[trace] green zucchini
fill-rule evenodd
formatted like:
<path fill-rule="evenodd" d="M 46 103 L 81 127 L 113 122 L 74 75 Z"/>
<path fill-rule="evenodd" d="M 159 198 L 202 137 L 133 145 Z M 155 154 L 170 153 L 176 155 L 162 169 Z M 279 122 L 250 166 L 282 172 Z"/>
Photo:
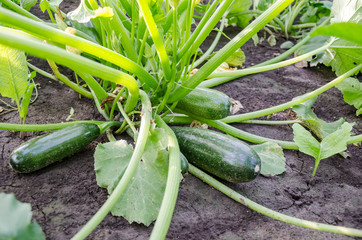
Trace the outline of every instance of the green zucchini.
<path fill-rule="evenodd" d="M 259 174 L 261 167 L 261 160 L 255 151 L 251 149 L 249 145 L 238 139 L 212 130 L 186 127 L 171 127 L 177 137 L 181 152 L 184 154 L 188 161 L 203 170 L 220 178 L 232 182 L 246 182 L 255 179 Z"/>
<path fill-rule="evenodd" d="M 176 107 L 175 112 L 178 109 L 195 115 L 207 119 L 211 119 L 215 120 L 224 118 L 230 115 L 231 108 L 232 106 L 230 98 L 225 94 L 219 91 L 211 89 L 203 88 L 196 88 L 179 101 Z"/>
<path fill-rule="evenodd" d="M 181 171 L 182 175 L 184 175 L 188 172 L 189 168 L 188 160 L 186 158 L 181 152 L 180 154 L 181 167 Z"/>
<path fill-rule="evenodd" d="M 88 123 L 80 123 L 62 129 L 27 141 L 14 150 L 10 156 L 10 165 L 16 172 L 27 173 L 35 171 L 45 167 L 53 163 L 61 160 L 77 152 L 88 145 L 100 135 L 100 129 L 96 124 Z"/>

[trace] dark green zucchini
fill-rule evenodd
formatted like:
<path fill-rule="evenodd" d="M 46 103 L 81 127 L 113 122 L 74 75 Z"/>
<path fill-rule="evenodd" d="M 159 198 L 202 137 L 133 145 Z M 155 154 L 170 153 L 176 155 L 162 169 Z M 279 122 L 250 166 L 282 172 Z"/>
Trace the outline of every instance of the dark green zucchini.
<path fill-rule="evenodd" d="M 181 171 L 182 175 L 184 175 L 188 172 L 189 168 L 188 160 L 186 158 L 181 152 L 180 154 L 181 167 Z"/>
<path fill-rule="evenodd" d="M 75 153 L 88 145 L 100 135 L 100 129 L 96 124 L 88 123 L 80 123 L 62 129 L 27 141 L 14 150 L 10 156 L 10 164 L 12 168 L 18 172 L 25 173 L 32 172 L 45 167 L 53 163 L 61 160 Z"/>
<path fill-rule="evenodd" d="M 184 111 L 206 119 L 211 119 L 215 120 L 224 118 L 230 115 L 231 108 L 232 106 L 230 98 L 222 92 L 216 90 L 203 88 L 196 88 L 179 101 L 176 107 L 176 112 L 178 108 L 179 109 Z"/>
<path fill-rule="evenodd" d="M 181 152 L 185 155 L 189 162 L 205 171 L 225 180 L 232 182 L 246 182 L 255 179 L 259 174 L 261 167 L 261 162 L 259 156 L 251 149 L 249 145 L 238 139 L 212 130 L 186 127 L 171 127 L 177 137 Z"/>

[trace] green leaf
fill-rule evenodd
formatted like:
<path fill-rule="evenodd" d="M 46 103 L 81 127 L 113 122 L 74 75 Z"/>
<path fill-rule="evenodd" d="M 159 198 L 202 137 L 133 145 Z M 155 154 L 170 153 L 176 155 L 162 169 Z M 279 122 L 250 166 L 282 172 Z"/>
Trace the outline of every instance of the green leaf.
<path fill-rule="evenodd" d="M 292 127 L 293 127 L 294 141 L 298 146 L 300 151 L 315 158 L 316 159 L 320 160 L 319 157 L 320 144 L 312 135 L 312 134 L 299 124 L 295 123 Z"/>
<path fill-rule="evenodd" d="M 323 58 L 323 63 L 327 66 L 331 66 L 336 75 L 339 76 L 345 73 L 358 65 L 362 63 L 362 45 L 345 40 L 341 39 L 335 40 L 327 51 Z"/>
<path fill-rule="evenodd" d="M 39 5 L 42 12 L 44 12 L 48 9 L 54 9 L 59 6 L 62 2 L 64 0 L 48 0 L 50 1 L 45 0 L 41 0 Z"/>
<path fill-rule="evenodd" d="M 28 74 L 28 69 L 24 52 L 16 49 L 11 48 L 7 46 L 0 44 L 0 95 L 11 98 L 15 100 L 18 107 L 20 103 L 20 100 L 25 93 L 28 83 L 27 84 Z"/>
<path fill-rule="evenodd" d="M 340 152 L 342 152 L 346 150 L 347 142 L 350 138 L 352 127 L 352 125 L 347 122 L 345 122 L 340 128 L 335 131 L 324 138 L 321 142 L 320 149 L 321 147 L 320 154 L 320 159 L 324 159 L 329 157 Z"/>
<path fill-rule="evenodd" d="M 15 199 L 14 194 L 10 194 L 0 193 L 0 239 L 28 240 L 45 240 L 45 237 L 39 225 L 35 221 L 31 224 L 32 213 L 30 204 L 26 203 L 22 203 Z"/>
<path fill-rule="evenodd" d="M 79 23 L 86 23 L 90 21 L 92 19 L 99 17 L 107 17 L 109 18 L 114 16 L 112 8 L 108 7 L 101 8 L 101 7 L 95 10 L 89 9 L 84 0 L 82 0 L 80 4 L 76 9 L 72 11 L 67 14 L 67 17 L 74 21 L 76 21 Z"/>
<path fill-rule="evenodd" d="M 28 113 L 28 109 L 30 102 L 32 93 L 35 86 L 35 83 L 33 82 L 30 84 L 29 84 L 27 88 L 23 98 L 21 102 L 21 105 L 19 113 L 20 117 L 21 118 L 25 120 L 26 117 Z"/>
<path fill-rule="evenodd" d="M 35 4 L 36 6 L 37 0 L 20 0 L 20 6 L 26 10 L 29 11 Z"/>
<path fill-rule="evenodd" d="M 352 23 L 347 22 L 343 23 L 335 23 L 328 26 L 322 26 L 316 29 L 311 35 L 312 36 L 320 35 L 329 36 L 333 36 L 337 37 L 362 45 L 362 24 Z"/>
<path fill-rule="evenodd" d="M 332 122 L 328 123 L 321 119 L 319 119 L 317 115 L 313 112 L 312 107 L 315 102 L 317 98 L 318 97 L 316 97 L 300 104 L 296 105 L 293 107 L 293 111 L 296 112 L 299 118 L 303 123 L 303 125 L 309 129 L 320 139 L 322 139 L 340 127 L 340 126 L 346 121 L 342 118 L 334 122 Z"/>
<path fill-rule="evenodd" d="M 127 219 L 130 223 L 134 222 L 141 223 L 147 226 L 153 222 L 156 218 L 162 201 L 167 178 L 168 166 L 168 152 L 166 151 L 167 141 L 167 137 L 163 129 L 152 129 L 146 145 L 145 151 L 134 175 L 129 185 L 112 210 L 112 214 L 116 216 L 122 216 Z M 127 166 L 133 151 L 132 146 L 123 141 L 119 141 L 98 145 L 95 154 L 95 166 L 97 181 L 98 185 L 107 189 L 110 195 L 121 178 Z"/>
<path fill-rule="evenodd" d="M 96 179 L 97 183 L 100 187 L 105 188 L 112 187 L 115 183 L 119 181 L 120 176 L 123 174 L 132 155 L 133 151 L 133 147 L 123 140 L 105 143 L 103 144 L 98 144 L 94 156 L 95 161 L 94 166 L 96 174 Z M 111 189 L 108 189 L 108 192 L 111 193 Z"/>
<path fill-rule="evenodd" d="M 259 156 L 261 160 L 261 171 L 260 173 L 265 176 L 269 176 L 269 175 L 273 176 L 281 174 L 285 172 L 286 168 L 285 167 L 286 163 L 285 165 L 286 160 L 283 153 L 283 149 L 276 143 L 272 142 L 268 142 L 261 144 L 257 145 L 253 145 L 252 148 Z"/>
<path fill-rule="evenodd" d="M 298 146 L 300 151 L 315 158 L 315 167 L 313 172 L 313 176 L 314 176 L 321 160 L 329 157 L 333 155 L 345 151 L 347 146 L 347 142 L 350 138 L 352 127 L 351 123 L 345 122 L 342 126 L 332 133 L 326 136 L 320 143 L 314 138 L 310 132 L 305 129 L 299 124 L 293 124 L 294 141 Z"/>
<path fill-rule="evenodd" d="M 239 49 L 227 59 L 224 61 L 231 67 L 242 67 L 242 66 L 245 61 L 245 56 L 244 52 L 240 49 Z"/>
<path fill-rule="evenodd" d="M 296 51 L 294 55 L 299 56 L 317 49 L 327 44 L 329 40 L 329 37 L 325 36 L 315 36 L 305 44 Z M 323 63 L 323 57 L 325 53 L 325 51 L 319 53 L 314 56 L 307 59 L 305 60 L 311 63 L 310 64 L 313 68 L 313 66 L 317 66 L 319 63 Z"/>
<path fill-rule="evenodd" d="M 358 79 L 354 78 L 348 78 L 336 85 L 336 89 L 337 87 L 343 94 L 344 100 L 349 104 L 354 106 L 357 110 L 357 111 L 356 115 L 359 116 L 362 112 L 362 84 Z"/>
<path fill-rule="evenodd" d="M 341 22 L 352 22 L 359 23 L 362 19 L 362 14 L 361 16 L 362 10 L 362 1 L 358 0 L 347 0 L 349 1 L 343 0 L 334 0 L 333 3 L 332 9 L 331 9 L 333 17 L 331 20 L 332 23 Z"/>
<path fill-rule="evenodd" d="M 240 15 L 238 15 L 238 13 L 243 12 L 249 10 L 252 4 L 252 1 L 250 0 L 235 0 L 233 5 L 232 6 L 230 11 L 229 12 L 228 16 L 232 16 L 234 17 L 230 17 L 235 19 L 236 23 L 239 27 L 244 28 L 248 25 L 250 20 L 252 19 L 253 15 L 246 14 Z"/>

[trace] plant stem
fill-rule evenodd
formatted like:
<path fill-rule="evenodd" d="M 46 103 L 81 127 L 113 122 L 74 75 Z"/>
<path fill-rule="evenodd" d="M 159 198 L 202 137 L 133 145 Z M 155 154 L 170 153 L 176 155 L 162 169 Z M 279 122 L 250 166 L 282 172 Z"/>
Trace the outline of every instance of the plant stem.
<path fill-rule="evenodd" d="M 347 72 L 338 77 L 332 81 L 313 91 L 300 96 L 294 98 L 290 101 L 283 104 L 261 110 L 248 113 L 230 116 L 222 120 L 224 123 L 239 122 L 268 115 L 273 113 L 282 111 L 301 103 L 306 101 L 326 91 L 350 76 L 354 74 L 359 70 L 362 69 L 362 64 L 360 64 L 355 67 Z"/>
<path fill-rule="evenodd" d="M 250 24 L 227 44 L 220 50 L 202 67 L 192 76 L 179 87 L 176 89 L 169 99 L 170 103 L 177 101 L 188 94 L 218 67 L 223 62 L 245 43 L 262 28 L 284 9 L 294 0 L 278 0 L 267 10 Z"/>
<path fill-rule="evenodd" d="M 233 79 L 248 75 L 276 69 L 287 66 L 306 59 L 317 54 L 326 50 L 330 45 L 330 43 L 319 48 L 307 53 L 297 57 L 277 63 L 264 66 L 246 68 L 244 69 L 225 72 L 215 73 L 210 74 L 209 78 L 212 78 L 209 80 L 204 81 L 198 86 L 202 87 L 206 87 L 207 88 L 219 85 L 226 82 L 233 80 Z"/>
<path fill-rule="evenodd" d="M 99 224 L 114 206 L 122 194 L 126 189 L 134 174 L 137 168 L 139 162 L 143 154 L 144 150 L 147 140 L 150 126 L 151 114 L 151 104 L 146 93 L 140 90 L 140 97 L 142 102 L 143 114 L 141 121 L 140 131 L 135 146 L 135 148 L 129 163 L 122 177 L 116 187 L 106 201 L 93 217 L 83 227 L 72 239 L 73 240 L 85 239 Z"/>
<path fill-rule="evenodd" d="M 0 0 L 1 4 L 2 3 L 14 11 L 26 17 L 34 20 L 37 21 L 41 22 L 42 20 L 36 16 L 27 11 L 18 5 L 14 2 L 10 0 Z"/>
<path fill-rule="evenodd" d="M 178 54 L 178 60 L 182 59 L 187 52 L 191 52 L 191 53 L 195 52 L 195 47 L 192 46 L 200 46 L 203 41 L 209 34 L 222 16 L 229 6 L 230 6 L 231 2 L 230 0 L 226 1 L 225 1 L 218 7 L 216 11 L 215 10 L 217 6 L 220 1 L 218 0 L 217 0 L 213 2 L 213 3 L 204 15 L 198 25 L 189 39 L 184 39 L 188 41 L 184 44 Z"/>
<path fill-rule="evenodd" d="M 54 61 L 50 60 L 47 60 L 49 64 L 49 65 L 53 71 L 53 72 L 57 79 L 64 83 L 66 85 L 71 88 L 75 91 L 84 96 L 92 99 L 93 97 L 92 93 L 75 83 L 68 79 L 69 78 L 59 72 L 58 68 Z"/>
<path fill-rule="evenodd" d="M 4 130 L 15 131 L 49 131 L 58 130 L 68 126 L 71 126 L 80 123 L 93 123 L 99 125 L 107 122 L 102 121 L 84 120 L 85 121 L 80 121 L 66 122 L 50 124 L 21 124 L 5 123 L 1 122 L 0 125 L 0 129 Z"/>
<path fill-rule="evenodd" d="M 160 240 L 165 239 L 172 217 L 174 210 L 177 198 L 181 176 L 181 171 L 180 152 L 179 147 L 176 136 L 173 132 L 161 118 L 157 114 L 155 120 L 158 126 L 165 130 L 165 131 L 168 136 L 168 141 L 169 163 L 168 174 L 164 196 L 161 205 L 159 213 L 152 232 L 149 240 Z"/>
<path fill-rule="evenodd" d="M 65 32 L 49 26 L 44 23 L 38 22 L 22 16 L 12 12 L 3 8 L 0 8 L 0 22 L 9 25 L 22 29 L 34 35 L 40 36 L 41 38 L 46 39 L 52 42 L 55 42 L 70 46 L 110 62 L 136 75 L 142 83 L 149 85 L 152 89 L 156 89 L 159 83 L 145 70 L 134 62 L 127 58 L 111 50 L 101 46 L 95 43 L 73 35 L 65 33 Z"/>
<path fill-rule="evenodd" d="M 195 68 L 205 61 L 212 53 L 215 48 L 217 45 L 219 41 L 223 31 L 225 25 L 227 13 L 226 15 L 225 13 L 222 19 L 220 24 L 220 28 L 213 42 L 206 52 L 193 64 L 194 69 Z"/>
<path fill-rule="evenodd" d="M 223 184 L 189 163 L 189 172 L 209 185 L 223 193 L 230 198 L 253 210 L 271 218 L 290 224 L 306 228 L 327 232 L 335 233 L 350 236 L 362 237 L 362 230 L 350 228 L 319 223 L 306 220 L 300 219 L 286 215 L 265 207 L 245 197 Z"/>
<path fill-rule="evenodd" d="M 70 53 L 60 48 L 44 43 L 29 36 L 19 31 L 3 27 L 0 27 L 1 30 L 0 35 L 0 42 L 4 44 L 24 51 L 35 56 L 46 59 L 50 59 L 63 65 L 81 72 L 85 72 L 104 79 L 113 82 L 126 86 L 129 90 L 129 95 L 125 107 L 126 112 L 132 111 L 138 102 L 139 90 L 137 81 L 131 76 L 115 69 L 106 66 L 81 56 L 76 54 Z M 1 15 L 1 9 L 0 7 L 0 17 Z"/>
<path fill-rule="evenodd" d="M 55 81 L 60 82 L 58 78 L 57 78 L 53 75 L 35 66 L 28 62 L 27 63 L 28 67 L 32 69 L 38 73 L 42 75 Z"/>
<path fill-rule="evenodd" d="M 140 7 L 140 11 L 141 11 L 147 26 L 149 32 L 155 45 L 158 54 L 164 73 L 165 78 L 169 81 L 171 78 L 171 70 L 169 62 L 169 60 L 166 49 L 164 45 L 161 37 L 158 30 L 150 9 L 148 5 L 148 1 L 146 0 L 138 0 L 138 3 Z"/>
<path fill-rule="evenodd" d="M 162 117 L 163 119 L 166 123 L 175 124 L 191 124 L 193 120 L 192 118 L 186 115 L 181 115 L 171 114 L 173 115 L 169 115 Z M 247 120 L 239 123 L 251 124 L 268 125 L 284 125 L 297 123 L 301 123 L 303 122 L 298 119 L 294 120 L 275 121 L 263 120 Z M 219 121 L 223 121 L 222 119 Z"/>
<path fill-rule="evenodd" d="M 284 149 L 289 149 L 298 150 L 299 148 L 296 143 L 289 141 L 285 141 L 268 138 L 255 135 L 244 131 L 229 125 L 229 124 L 221 122 L 220 120 L 201 120 L 201 121 L 226 133 L 238 138 L 254 143 L 262 143 L 270 141 L 278 144 Z"/>

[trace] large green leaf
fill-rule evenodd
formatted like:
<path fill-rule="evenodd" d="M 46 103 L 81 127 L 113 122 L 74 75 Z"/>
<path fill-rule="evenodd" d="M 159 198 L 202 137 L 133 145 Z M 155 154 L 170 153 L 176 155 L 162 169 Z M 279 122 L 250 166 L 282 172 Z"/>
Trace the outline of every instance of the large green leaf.
<path fill-rule="evenodd" d="M 331 9 L 333 17 L 331 20 L 332 23 L 343 22 L 353 22 L 358 23 L 360 22 L 362 17 L 361 13 L 362 11 L 362 1 L 360 0 L 333 0 L 333 5 Z"/>
<path fill-rule="evenodd" d="M 344 22 L 342 23 L 335 23 L 328 26 L 323 26 L 316 29 L 311 35 L 312 36 L 320 35 L 329 36 L 333 36 L 337 37 L 362 45 L 362 24 L 359 24 L 351 22 Z"/>
<path fill-rule="evenodd" d="M 312 134 L 299 124 L 293 124 L 294 141 L 298 146 L 300 151 L 315 158 L 316 160 L 319 156 L 320 144 L 312 135 Z"/>
<path fill-rule="evenodd" d="M 268 142 L 261 144 L 257 145 L 253 145 L 252 148 L 259 156 L 261 159 L 261 171 L 260 173 L 265 176 L 269 176 L 269 175 L 273 176 L 281 174 L 285 172 L 286 159 L 285 158 L 283 153 L 283 149 L 276 143 L 272 142 Z"/>
<path fill-rule="evenodd" d="M 356 115 L 359 116 L 362 112 L 362 84 L 358 79 L 354 78 L 348 78 L 335 86 L 343 93 L 344 100 L 349 104 L 354 106 L 357 110 Z"/>
<path fill-rule="evenodd" d="M 24 52 L 9 47 L 4 45 L 0 44 L 0 95 L 14 99 L 19 107 L 20 100 L 24 94 L 27 88 L 28 70 L 26 59 Z"/>
<path fill-rule="evenodd" d="M 239 27 L 244 28 L 248 25 L 250 20 L 252 19 L 253 15 L 243 14 L 245 15 L 238 15 L 238 13 L 247 11 L 248 10 L 249 10 L 252 4 L 252 1 L 250 0 L 235 0 L 233 5 L 231 7 L 228 15 L 229 21 L 228 19 L 228 24 L 236 23 Z M 229 16 L 233 16 L 231 17 L 229 19 Z"/>
<path fill-rule="evenodd" d="M 168 152 L 166 151 L 167 141 L 167 136 L 163 129 L 152 129 L 148 138 L 145 151 L 134 175 L 129 185 L 112 210 L 112 214 L 116 216 L 122 216 L 127 219 L 130 223 L 134 222 L 141 223 L 147 226 L 153 222 L 156 218 L 163 198 L 168 170 Z M 95 155 L 95 165 L 97 181 L 98 185 L 107 189 L 110 195 L 121 178 L 127 166 L 133 151 L 132 147 L 123 141 L 119 141 L 99 145 L 96 150 Z"/>
<path fill-rule="evenodd" d="M 4 239 L 25 240 L 45 240 L 45 237 L 39 225 L 35 221 L 31 224 L 32 213 L 30 204 L 26 203 L 22 203 L 15 199 L 14 194 L 10 194 L 0 193 L 0 239 Z"/>
<path fill-rule="evenodd" d="M 342 118 L 336 121 L 328 123 L 321 119 L 313 112 L 312 107 L 315 102 L 317 98 L 318 97 L 316 97 L 300 104 L 296 105 L 293 107 L 293 111 L 296 112 L 299 118 L 303 123 L 303 125 L 309 129 L 320 139 L 322 139 L 340 127 L 346 121 Z"/>
<path fill-rule="evenodd" d="M 332 133 L 327 136 L 321 141 L 320 148 L 320 154 L 319 159 L 324 159 L 329 157 L 340 152 L 342 152 L 346 150 L 347 142 L 350 138 L 351 135 L 352 125 L 347 122 L 344 122 L 342 126 Z"/>
<path fill-rule="evenodd" d="M 312 134 L 299 124 L 293 124 L 294 141 L 298 146 L 300 151 L 315 158 L 315 167 L 313 172 L 313 176 L 315 175 L 316 171 L 321 160 L 329 157 L 335 154 L 345 151 L 347 146 L 347 142 L 350 138 L 352 127 L 352 125 L 345 121 L 342 126 L 332 133 L 328 135 L 319 142 L 312 136 Z"/>
<path fill-rule="evenodd" d="M 326 53 L 323 58 L 323 63 L 327 66 L 331 66 L 336 75 L 339 76 L 345 73 L 358 65 L 362 63 L 362 45 L 342 39 L 336 39 L 332 44 L 329 49 L 327 49 Z"/>

